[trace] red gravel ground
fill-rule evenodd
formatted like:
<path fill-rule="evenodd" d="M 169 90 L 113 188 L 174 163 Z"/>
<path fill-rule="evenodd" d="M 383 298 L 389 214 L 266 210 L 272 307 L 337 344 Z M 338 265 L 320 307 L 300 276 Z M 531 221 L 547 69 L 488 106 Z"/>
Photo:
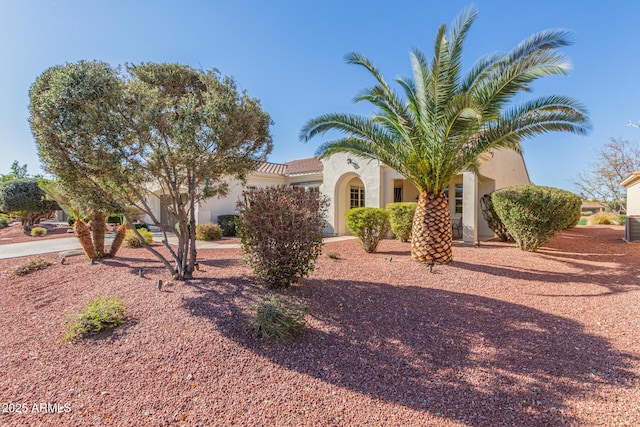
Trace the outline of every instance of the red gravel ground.
<path fill-rule="evenodd" d="M 122 250 L 119 257 L 91 265 L 79 256 L 16 280 L 1 279 L 0 320 L 0 425 L 125 426 L 202 425 L 476 425 L 501 426 L 560 425 L 640 425 L 640 245 L 622 243 L 622 226 L 577 227 L 564 232 L 537 253 L 524 253 L 507 244 L 492 241 L 477 247 L 454 246 L 454 263 L 436 268 L 433 274 L 409 260 L 409 245 L 389 240 L 381 243 L 378 254 L 365 254 L 353 240 L 327 244 L 325 250 L 339 253 L 343 259 L 320 258 L 313 276 L 286 292 L 303 300 L 309 308 L 307 329 L 296 343 L 262 343 L 243 331 L 243 311 L 266 291 L 253 285 L 250 270 L 242 264 L 239 249 L 216 249 L 199 251 L 201 270 L 193 281 L 168 285 L 160 293 L 155 287 L 157 278 L 166 279 L 166 272 L 141 249 Z M 66 310 L 74 312 L 97 295 L 122 297 L 130 317 L 127 325 L 110 334 L 72 344 L 61 344 Z M 19 264 L 23 259 L 0 260 L 0 271 Z M 57 408 L 61 413 L 37 412 Z"/>
<path fill-rule="evenodd" d="M 0 245 L 7 244 L 27 242 L 31 242 L 46 239 L 73 237 L 74 234 L 66 232 L 72 227 L 60 227 L 49 230 L 45 236 L 33 237 L 23 232 L 22 226 L 18 222 L 14 222 L 10 226 L 0 229 Z"/>

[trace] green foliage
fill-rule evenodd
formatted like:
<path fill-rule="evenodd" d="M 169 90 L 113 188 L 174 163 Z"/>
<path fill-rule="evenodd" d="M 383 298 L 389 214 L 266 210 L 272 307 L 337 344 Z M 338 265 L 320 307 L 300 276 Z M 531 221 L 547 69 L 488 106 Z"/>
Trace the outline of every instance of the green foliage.
<path fill-rule="evenodd" d="M 222 229 L 217 224 L 209 223 L 203 223 L 205 224 L 200 224 L 196 226 L 196 240 L 209 241 L 214 240 L 218 240 L 222 238 Z"/>
<path fill-rule="evenodd" d="M 106 216 L 105 221 L 108 224 L 118 224 L 118 225 L 122 224 L 123 220 L 123 219 L 122 215 L 118 214 L 111 214 Z"/>
<path fill-rule="evenodd" d="M 387 204 L 386 208 L 389 213 L 389 220 L 391 229 L 396 238 L 404 242 L 410 241 L 414 216 L 416 211 L 417 203 L 413 202 L 403 202 L 401 203 L 391 203 Z"/>
<path fill-rule="evenodd" d="M 500 149 L 521 151 L 521 141 L 548 132 L 563 131 L 586 135 L 590 127 L 586 109 L 579 101 L 567 96 L 551 95 L 527 100 L 523 95 L 532 92 L 532 84 L 541 77 L 566 74 L 569 60 L 559 49 L 570 44 L 569 34 L 566 30 L 552 29 L 533 34 L 508 51 L 482 56 L 465 75 L 461 64 L 469 62 L 462 54 L 467 35 L 478 14 L 475 6 L 469 6 L 460 13 L 448 30 L 444 24 L 437 30 L 432 58 L 416 48 L 410 54 L 412 77 L 397 78 L 396 87 L 385 79 L 373 62 L 359 52 L 346 55 L 346 63 L 365 68 L 374 82 L 355 96 L 355 103 L 368 103 L 374 110 L 364 115 L 337 113 L 329 113 L 307 121 L 300 133 L 300 139 L 305 142 L 316 136 L 334 132 L 338 137 L 320 145 L 316 153 L 325 158 L 337 153 L 345 153 L 382 162 L 401 174 L 417 188 L 419 192 L 433 195 L 440 194 L 458 174 L 465 170 L 479 173 L 481 155 Z M 430 252 L 424 245 L 438 251 L 445 239 L 451 244 L 451 231 L 434 229 L 434 239 L 411 239 L 416 253 Z"/>
<path fill-rule="evenodd" d="M 0 174 L 0 183 L 9 181 L 17 179 L 24 179 L 29 177 L 27 170 L 27 163 L 21 166 L 17 160 L 12 163 L 11 168 L 11 172 L 8 174 Z"/>
<path fill-rule="evenodd" d="M 144 230 L 149 231 L 149 228 L 147 224 L 145 223 L 136 223 L 138 224 L 134 224 L 135 228 L 139 230 L 144 229 Z"/>
<path fill-rule="evenodd" d="M 495 211 L 490 193 L 483 196 L 480 200 L 481 209 L 483 216 L 491 230 L 494 231 L 501 241 L 506 242 L 513 242 L 514 240 L 508 230 L 502 222 Z"/>
<path fill-rule="evenodd" d="M 620 224 L 626 224 L 626 215 L 619 215 L 619 216 L 618 220 Z"/>
<path fill-rule="evenodd" d="M 63 342 L 75 341 L 82 338 L 104 331 L 111 330 L 121 325 L 125 322 L 125 309 L 122 300 L 116 297 L 108 298 L 99 296 L 87 303 L 81 312 L 68 316 L 65 326 L 65 334 Z"/>
<path fill-rule="evenodd" d="M 594 214 L 587 218 L 587 225 L 619 225 L 625 223 L 620 221 L 620 217 L 617 213 L 611 212 L 604 212 L 600 213 Z"/>
<path fill-rule="evenodd" d="M 581 202 L 579 197 L 570 192 L 551 187 L 525 186 L 516 186 L 494 191 L 491 195 L 492 202 L 496 213 L 514 239 L 518 248 L 528 251 L 534 251 L 544 244 L 558 232 L 573 225 L 576 217 L 576 211 L 580 212 Z"/>
<path fill-rule="evenodd" d="M 228 237 L 232 237 L 236 236 L 236 224 L 238 219 L 238 215 L 229 214 L 231 215 L 219 215 L 217 221 L 218 224 L 222 230 L 223 236 Z"/>
<path fill-rule="evenodd" d="M 251 312 L 247 317 L 245 323 L 246 327 L 255 336 L 261 339 L 294 340 L 303 332 L 305 325 L 305 317 L 309 309 L 271 293 L 268 296 L 251 308 Z"/>
<path fill-rule="evenodd" d="M 380 241 L 386 237 L 390 229 L 389 220 L 389 214 L 386 210 L 379 208 L 363 207 L 349 210 L 346 215 L 346 222 L 347 226 L 353 235 L 356 236 L 366 252 L 371 253 L 375 252 Z"/>
<path fill-rule="evenodd" d="M 325 224 L 324 216 L 327 210 L 328 200 L 317 192 L 294 187 L 279 186 L 258 189 L 248 194 L 237 206 L 241 216 L 238 220 L 238 231 L 246 261 L 253 269 L 257 281 L 271 289 L 287 287 L 299 279 L 308 275 L 314 268 L 322 247 L 322 230 Z"/>
<path fill-rule="evenodd" d="M 23 226 L 26 231 L 30 231 L 33 225 L 41 219 L 48 217 L 51 213 L 60 208 L 55 201 L 46 199 L 45 193 L 40 189 L 37 179 L 15 179 L 0 184 L 0 211 L 7 212 L 21 212 Z"/>
<path fill-rule="evenodd" d="M 41 237 L 46 235 L 47 233 L 47 229 L 43 227 L 35 227 L 31 229 L 30 235 L 33 237 Z"/>
<path fill-rule="evenodd" d="M 8 226 L 8 217 L 4 214 L 0 214 L 0 228 L 4 228 Z"/>
<path fill-rule="evenodd" d="M 127 230 L 124 239 L 123 246 L 127 248 L 139 248 L 143 246 L 138 237 L 133 230 Z M 153 234 L 146 229 L 142 228 L 137 230 L 142 236 L 147 244 L 151 244 L 153 239 Z"/>
<path fill-rule="evenodd" d="M 273 145 L 269 129 L 271 120 L 258 101 L 241 90 L 232 78 L 223 76 L 216 70 L 197 70 L 185 65 L 160 63 L 129 64 L 122 68 L 115 68 L 106 63 L 97 61 L 81 61 L 77 63 L 51 67 L 37 78 L 30 90 L 30 123 L 45 170 L 57 177 L 67 192 L 84 205 L 112 212 L 126 212 L 126 206 L 144 206 L 143 213 L 166 231 L 174 230 L 161 224 L 151 206 L 144 204 L 150 195 L 149 182 L 162 183 L 163 204 L 179 225 L 177 249 L 171 258 L 157 251 L 153 252 L 172 274 L 176 271 L 178 280 L 190 279 L 195 268 L 194 246 L 195 233 L 185 232 L 187 224 L 196 222 L 194 207 L 207 198 L 227 194 L 229 178 L 241 178 L 266 159 Z"/>
<path fill-rule="evenodd" d="M 5 274 L 7 278 L 11 279 L 20 276 L 24 276 L 33 272 L 44 269 L 53 264 L 39 257 L 31 259 L 17 267 L 7 270 Z"/>
<path fill-rule="evenodd" d="M 581 226 L 587 225 L 588 222 L 587 219 L 580 219 L 578 223 L 578 225 L 583 225 Z"/>

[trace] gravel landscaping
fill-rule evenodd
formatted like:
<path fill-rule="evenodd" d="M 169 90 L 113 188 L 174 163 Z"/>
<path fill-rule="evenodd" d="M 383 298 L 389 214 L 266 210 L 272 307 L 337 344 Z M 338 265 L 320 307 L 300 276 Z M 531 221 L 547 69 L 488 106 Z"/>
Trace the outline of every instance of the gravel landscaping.
<path fill-rule="evenodd" d="M 251 270 L 242 263 L 240 248 L 198 250 L 200 270 L 188 283 L 166 283 L 160 293 L 155 286 L 158 279 L 167 280 L 167 272 L 143 249 L 122 249 L 117 258 L 101 260 L 94 265 L 77 255 L 61 266 L 54 253 L 42 257 L 55 262 L 50 268 L 9 280 L 3 272 L 24 262 L 26 258 L 0 260 L 2 295 L 0 299 L 0 425 L 106 426 L 219 425 L 364 425 L 511 426 L 538 425 L 640 425 L 640 246 L 622 242 L 623 226 L 578 227 L 565 231 L 536 253 L 524 253 L 503 242 L 484 242 L 480 247 L 454 246 L 454 263 L 436 267 L 433 274 L 409 259 L 409 244 L 386 239 L 375 254 L 366 254 L 353 239 L 325 244 L 324 251 L 338 253 L 339 260 L 322 255 L 312 276 L 285 292 L 308 305 L 307 327 L 298 342 L 261 342 L 244 331 L 243 318 L 247 308 L 267 292 L 251 283 Z M 116 331 L 75 343 L 62 344 L 65 317 L 98 295 L 123 299 L 128 321 Z"/>

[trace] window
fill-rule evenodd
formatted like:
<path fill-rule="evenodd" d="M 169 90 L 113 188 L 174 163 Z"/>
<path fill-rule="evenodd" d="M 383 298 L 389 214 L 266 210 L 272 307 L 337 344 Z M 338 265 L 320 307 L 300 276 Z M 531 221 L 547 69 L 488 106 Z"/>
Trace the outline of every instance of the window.
<path fill-rule="evenodd" d="M 400 186 L 396 187 L 394 187 L 394 203 L 402 202 L 402 187 Z"/>
<path fill-rule="evenodd" d="M 455 184 L 455 213 L 462 213 L 463 201 L 463 187 L 462 183 L 458 183 L 460 184 Z"/>
<path fill-rule="evenodd" d="M 350 186 L 350 209 L 360 207 L 365 207 L 365 198 L 364 187 L 360 186 Z"/>

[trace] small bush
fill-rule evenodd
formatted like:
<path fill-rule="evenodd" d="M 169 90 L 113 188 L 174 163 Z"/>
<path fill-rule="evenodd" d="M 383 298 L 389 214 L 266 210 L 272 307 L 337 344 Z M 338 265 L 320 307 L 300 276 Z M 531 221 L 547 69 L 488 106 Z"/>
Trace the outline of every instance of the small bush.
<path fill-rule="evenodd" d="M 620 215 L 612 212 L 604 212 L 600 213 L 594 214 L 587 218 L 587 225 L 617 225 L 621 224 L 620 219 Z"/>
<path fill-rule="evenodd" d="M 316 260 L 321 253 L 322 243 L 322 232 L 325 222 L 324 218 L 328 204 L 327 198 L 316 192 L 294 187 L 278 186 L 258 189 L 246 195 L 243 201 L 239 202 L 238 207 L 240 214 L 238 221 L 238 231 L 245 256 L 244 260 L 251 266 L 258 282 L 272 289 L 286 287 L 306 276 L 314 269 Z"/>
<path fill-rule="evenodd" d="M 251 308 L 251 312 L 247 317 L 245 323 L 247 329 L 255 336 L 261 339 L 269 339 L 292 340 L 296 338 L 302 333 L 305 326 L 305 317 L 308 311 L 307 309 L 298 304 L 287 301 L 271 292 L 268 296 Z"/>
<path fill-rule="evenodd" d="M 223 236 L 228 237 L 232 237 L 236 236 L 236 225 L 238 217 L 239 216 L 231 214 L 232 215 L 219 215 L 217 221 L 218 224 L 222 230 Z"/>
<path fill-rule="evenodd" d="M 621 215 L 623 214 L 619 215 L 619 223 L 623 225 L 626 224 L 626 215 Z"/>
<path fill-rule="evenodd" d="M 141 230 L 139 229 L 143 229 L 149 231 L 149 228 L 147 224 L 145 223 L 139 223 L 134 225 L 136 229 Z"/>
<path fill-rule="evenodd" d="M 71 227 L 72 225 L 73 227 L 76 220 L 75 218 L 71 217 L 69 217 L 67 221 L 67 224 Z"/>
<path fill-rule="evenodd" d="M 123 246 L 127 248 L 139 248 L 143 246 L 138 237 L 133 230 L 127 230 L 124 239 Z M 152 233 L 145 229 L 138 229 L 139 232 L 145 240 L 147 244 L 151 244 L 153 237 Z"/>
<path fill-rule="evenodd" d="M 44 269 L 53 264 L 50 262 L 38 257 L 31 259 L 17 267 L 10 269 L 6 271 L 6 277 L 10 279 L 20 276 L 24 276 L 33 272 Z"/>
<path fill-rule="evenodd" d="M 116 297 L 108 298 L 100 296 L 87 303 L 83 311 L 79 313 L 71 315 L 66 319 L 64 342 L 74 341 L 99 332 L 113 329 L 119 326 L 125 322 L 125 309 L 121 300 Z"/>
<path fill-rule="evenodd" d="M 112 214 L 106 216 L 105 221 L 108 224 L 115 224 L 119 225 L 122 224 L 123 220 L 123 219 L 122 215 Z"/>
<path fill-rule="evenodd" d="M 491 193 L 491 199 L 496 213 L 514 239 L 518 248 L 528 251 L 534 251 L 548 241 L 558 232 L 572 226 L 576 218 L 576 211 L 580 210 L 581 202 L 580 198 L 571 192 L 550 187 L 526 186 L 517 186 L 502 189 Z"/>
<path fill-rule="evenodd" d="M 8 226 L 8 219 L 6 215 L 2 214 L 0 214 L 0 228 L 4 228 Z"/>
<path fill-rule="evenodd" d="M 371 253 L 375 252 L 380 241 L 386 237 L 390 229 L 389 220 L 389 215 L 386 210 L 379 208 L 361 207 L 363 208 L 354 208 L 348 211 L 346 215 L 346 222 L 348 227 L 352 234 L 358 238 L 366 252 Z"/>
<path fill-rule="evenodd" d="M 578 223 L 578 225 L 583 225 L 581 226 L 587 225 L 587 219 L 580 219 Z"/>
<path fill-rule="evenodd" d="M 495 211 L 491 197 L 491 193 L 483 196 L 480 200 L 480 205 L 483 216 L 489 227 L 498 237 L 502 242 L 513 242 L 514 240 L 510 233 L 500 219 Z"/>
<path fill-rule="evenodd" d="M 221 228 L 217 224 L 209 223 L 203 223 L 205 224 L 200 224 L 196 226 L 196 239 L 206 241 L 217 240 L 221 239 L 223 233 Z"/>
<path fill-rule="evenodd" d="M 417 203 L 413 202 L 404 202 L 402 203 L 391 203 L 387 204 L 386 208 L 389 213 L 389 220 L 391 229 L 396 238 L 404 242 L 408 242 L 411 238 L 412 225 L 415 214 Z"/>
<path fill-rule="evenodd" d="M 43 227 L 35 227 L 31 229 L 30 235 L 33 237 L 41 237 L 46 235 L 47 233 L 47 229 Z"/>

